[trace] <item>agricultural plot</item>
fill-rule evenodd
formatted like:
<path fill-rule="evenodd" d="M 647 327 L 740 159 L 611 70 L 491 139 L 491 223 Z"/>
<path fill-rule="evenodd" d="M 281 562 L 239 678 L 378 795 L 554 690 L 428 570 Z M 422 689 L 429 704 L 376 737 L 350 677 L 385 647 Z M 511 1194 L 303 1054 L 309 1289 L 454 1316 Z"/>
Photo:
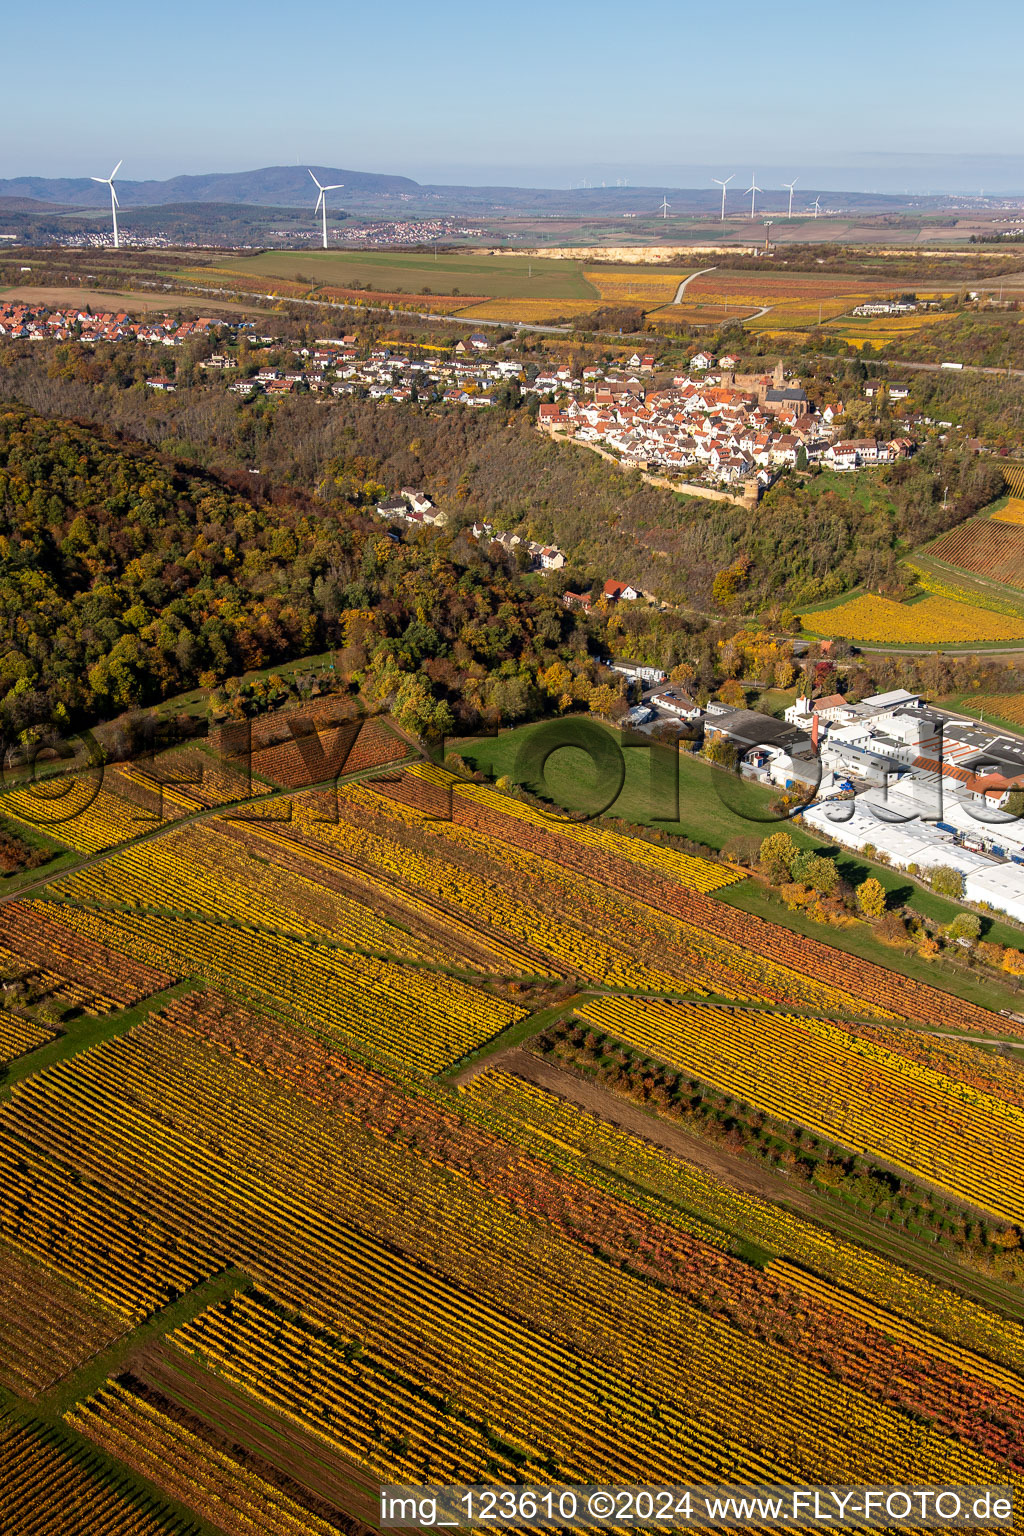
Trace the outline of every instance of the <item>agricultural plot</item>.
<path fill-rule="evenodd" d="M 785 299 L 772 304 L 767 314 L 752 318 L 749 328 L 754 331 L 770 328 L 783 332 L 792 330 L 804 331 L 821 326 L 834 319 L 849 312 L 853 301 L 848 297 L 824 297 L 817 299 Z"/>
<path fill-rule="evenodd" d="M 909 603 L 901 603 L 876 595 L 861 594 L 832 607 L 802 614 L 801 620 L 807 632 L 827 637 L 840 637 L 856 642 L 885 645 L 968 645 L 974 643 L 987 645 L 1024 640 L 1024 616 L 1010 611 L 1002 613 L 965 603 L 946 596 L 929 595 Z"/>
<path fill-rule="evenodd" d="M 591 314 L 598 306 L 598 300 L 562 299 L 513 299 L 490 299 L 467 308 L 460 308 L 458 312 L 468 320 L 485 319 L 532 324 L 555 323 L 582 314 Z"/>
<path fill-rule="evenodd" d="M 566 260 L 520 256 L 441 252 L 379 251 L 305 251 L 272 251 L 220 263 L 215 271 L 228 276 L 293 283 L 305 294 L 311 287 L 414 296 L 461 298 L 463 307 L 472 295 L 478 298 L 594 300 L 598 291 L 585 277 L 580 263 Z M 211 269 L 202 268 L 190 275 L 198 279 L 211 276 Z"/>
<path fill-rule="evenodd" d="M 982 577 L 1024 590 L 1024 528 L 1012 525 L 1016 520 L 989 518 L 974 518 L 945 534 L 928 548 L 933 557 Z"/>
<path fill-rule="evenodd" d="M 979 694 L 962 699 L 959 708 L 989 717 L 995 717 L 1009 722 L 1024 727 L 1024 693 L 991 693 Z"/>
<path fill-rule="evenodd" d="M 686 291 L 688 295 L 720 299 L 757 305 L 791 302 L 814 303 L 840 299 L 852 304 L 866 300 L 871 294 L 891 292 L 891 283 L 858 275 L 850 277 L 773 270 L 751 271 L 718 268 L 696 276 Z"/>
<path fill-rule="evenodd" d="M 633 268 L 596 266 L 584 269 L 586 278 L 594 286 L 605 303 L 641 305 L 646 308 L 654 308 L 671 303 L 682 281 L 692 274 L 693 268 L 670 269 L 647 266 Z"/>
<path fill-rule="evenodd" d="M 990 515 L 993 521 L 1019 526 L 1024 526 L 1024 499 L 1017 496 L 1011 496 L 1006 499 L 1005 505 Z"/>
<path fill-rule="evenodd" d="M 0 1495 L 28 1533 L 268 1532 L 286 1536 L 350 1529 L 374 1480 L 463 1482 L 632 1481 L 998 1484 L 1024 1473 L 1024 1333 L 1017 1322 L 690 1163 L 475 1058 L 480 1048 L 565 1013 L 821 1134 L 879 1155 L 1005 1221 L 1019 1219 L 1024 1118 L 1008 1072 L 946 1045 L 925 1059 L 903 1022 L 986 1036 L 1014 1027 L 965 1001 L 760 921 L 720 899 L 741 871 L 602 826 L 553 822 L 530 805 L 425 765 L 402 769 L 382 736 L 363 743 L 377 777 L 310 792 L 301 741 L 276 724 L 252 733 L 262 775 L 288 790 L 265 807 L 225 799 L 239 773 L 227 754 L 210 783 L 173 785 L 164 824 L 146 840 L 121 836 L 141 785 L 125 767 L 84 814 L 79 859 L 26 898 L 3 904 L 3 965 L 30 966 L 53 995 L 102 1020 L 58 1052 L 11 1009 L 0 1018 L 19 1068 L 0 1096 L 0 1273 L 9 1303 L 0 1322 L 0 1386 L 16 1400 L 18 1419 L 0 1423 Z M 33 1499 L 42 1484 L 75 1513 L 71 1526 Z M 327 723 L 323 758 L 341 755 L 343 725 Z"/>
<path fill-rule="evenodd" d="M 583 1018 L 653 1056 L 685 1070 L 785 1121 L 795 1121 L 858 1152 L 868 1152 L 970 1200 L 1008 1222 L 1024 1219 L 1024 1111 L 950 1079 L 877 1044 L 855 1038 L 825 1023 L 776 1013 L 733 1010 L 706 1005 L 638 1003 L 600 999 L 580 1010 Z"/>

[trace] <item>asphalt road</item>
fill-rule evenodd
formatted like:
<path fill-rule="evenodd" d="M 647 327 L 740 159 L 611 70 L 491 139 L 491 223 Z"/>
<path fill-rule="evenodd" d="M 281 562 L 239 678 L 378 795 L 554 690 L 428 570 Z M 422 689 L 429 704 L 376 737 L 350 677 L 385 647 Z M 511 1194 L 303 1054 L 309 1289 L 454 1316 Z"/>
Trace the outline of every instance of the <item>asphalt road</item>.
<path fill-rule="evenodd" d="M 691 274 L 679 283 L 673 302 L 676 306 L 682 302 L 683 295 L 689 283 L 699 277 L 716 270 L 716 267 L 709 267 L 698 271 Z"/>

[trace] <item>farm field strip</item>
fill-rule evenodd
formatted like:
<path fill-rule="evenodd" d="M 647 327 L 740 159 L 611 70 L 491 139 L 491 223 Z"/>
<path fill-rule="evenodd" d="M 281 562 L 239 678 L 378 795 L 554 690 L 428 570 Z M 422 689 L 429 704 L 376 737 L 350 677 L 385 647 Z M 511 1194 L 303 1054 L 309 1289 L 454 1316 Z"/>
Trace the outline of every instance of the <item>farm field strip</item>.
<path fill-rule="evenodd" d="M 33 1050 L 53 1038 L 53 1031 L 31 1020 L 22 1017 L 4 1008 L 0 1008 L 0 1063 L 7 1063 Z"/>
<path fill-rule="evenodd" d="M 921 588 L 924 592 L 992 612 L 1019 617 L 1024 611 L 1024 594 L 1015 598 L 1010 591 L 997 595 L 997 591 L 979 581 L 973 581 L 969 573 L 946 570 L 926 554 L 919 554 L 913 558 L 907 558 L 904 563 L 908 570 L 914 573 Z"/>
<path fill-rule="evenodd" d="M 679 919 L 683 943 L 691 933 L 704 954 L 737 966 L 749 976 L 746 996 L 753 980 L 756 994 L 761 999 L 798 1001 L 816 1013 L 841 1012 L 892 1019 L 911 1019 L 930 1027 L 969 1030 L 986 1036 L 1006 1036 L 1008 1022 L 956 996 L 758 918 L 709 895 L 665 880 L 653 868 L 647 875 L 641 899 L 644 905 Z M 469 795 L 454 796 L 459 822 L 479 833 L 531 850 L 615 891 L 636 892 L 636 877 L 629 863 L 549 832 L 545 839 L 513 814 L 504 814 L 505 796 L 493 795 L 487 804 Z M 725 991 L 718 985 L 707 990 Z"/>
<path fill-rule="evenodd" d="M 444 770 L 418 764 L 409 769 L 409 774 L 439 788 L 472 798 L 537 827 L 590 848 L 601 849 L 663 873 L 694 890 L 710 892 L 745 879 L 747 874 L 736 867 L 699 858 L 588 824 L 579 823 L 553 814 L 547 816 L 522 802 L 479 786 L 466 784 Z"/>
<path fill-rule="evenodd" d="M 769 1112 L 878 1157 L 1008 1222 L 1024 1222 L 1024 1108 L 1007 1073 L 956 1042 L 930 1048 L 896 1027 L 900 1020 L 1003 1036 L 1009 1024 L 961 1000 L 772 925 L 718 899 L 744 873 L 602 825 L 554 820 L 526 803 L 420 763 L 338 789 L 334 821 L 302 779 L 345 751 L 349 727 L 283 741 L 279 722 L 251 742 L 262 773 L 294 792 L 288 820 L 238 820 L 217 811 L 234 773 L 166 790 L 170 819 L 158 837 L 123 848 L 107 840 L 154 783 L 136 764 L 123 767 L 81 821 L 97 863 L 54 875 L 51 898 L 5 903 L 4 953 L 84 1010 L 126 1009 L 119 1032 L 89 1024 L 78 1049 L 45 1048 L 36 1069 L 15 1067 L 0 1104 L 0 1275 L 33 1321 L 0 1320 L 0 1388 L 56 1400 L 53 1431 L 167 1494 L 164 1528 L 193 1514 L 239 1536 L 338 1529 L 313 1485 L 219 1431 L 214 1404 L 220 1389 L 276 1443 L 386 1479 L 414 1481 L 565 1480 L 993 1484 L 1024 1470 L 1024 1327 L 769 1202 L 728 1188 L 700 1169 L 508 1074 L 485 1069 L 456 1092 L 440 1074 L 506 1029 L 566 1014 L 574 990 L 622 988 L 641 995 L 576 1000 L 581 1022 Z M 169 1369 L 147 1381 L 147 1341 L 165 1309 L 210 1278 L 242 1271 L 240 1285 L 202 1297 L 157 1348 Z M 94 1521 L 102 1536 L 150 1536 L 138 1500 Z M 142 1352 L 134 1363 L 120 1342 L 139 1327 Z M 387 757 L 388 743 L 366 740 L 370 767 Z M 693 1002 L 658 1002 L 652 991 L 698 994 Z M 30 1487 L 4 1472 L 0 1430 L 0 1489 Z M 845 1028 L 828 1020 L 843 1013 L 875 1021 Z M 177 1399 L 174 1374 L 199 1386 Z M 991 1276 L 975 1293 L 1002 1297 Z"/>
<path fill-rule="evenodd" d="M 759 306 L 723 300 L 688 298 L 691 289 L 687 289 L 680 304 L 669 302 L 648 314 L 648 319 L 661 323 L 671 322 L 716 325 L 722 324 L 726 320 L 744 323 L 755 315 Z"/>
<path fill-rule="evenodd" d="M 476 299 L 594 299 L 597 291 L 584 276 L 580 262 L 555 258 L 456 253 L 395 251 L 311 251 L 268 251 L 255 256 L 220 262 L 215 270 L 229 279 L 242 276 L 253 282 L 289 283 L 307 292 L 312 285 L 351 291 L 364 290 L 370 299 L 393 293 L 423 309 L 447 298 L 461 308 Z M 197 269 L 191 276 L 202 280 L 212 269 Z"/>
<path fill-rule="evenodd" d="M 65 1522 L 73 1511 L 76 1532 L 88 1532 L 90 1536 L 168 1536 L 169 1531 L 183 1527 L 169 1527 L 165 1511 L 141 1507 L 126 1489 L 97 1466 L 87 1467 L 31 1428 L 0 1418 L 0 1484 L 3 1488 L 5 1520 L 10 1531 L 22 1536 L 52 1536 L 69 1528 Z"/>
<path fill-rule="evenodd" d="M 511 945 L 522 944 L 527 955 L 538 953 L 558 973 L 571 969 L 609 985 L 651 986 L 660 991 L 677 989 L 687 973 L 663 970 L 654 963 L 654 953 L 646 962 L 635 953 L 634 935 L 617 931 L 615 918 L 603 922 L 600 907 L 596 912 L 561 901 L 530 907 L 515 879 L 499 884 L 464 863 L 455 863 L 426 848 L 417 848 L 344 820 L 335 825 L 312 821 L 296 812 L 304 832 L 345 857 L 354 858 L 370 877 L 378 869 L 424 894 L 465 910 L 468 916 L 484 916 L 498 938 Z M 359 797 L 350 789 L 345 802 L 361 805 L 378 797 L 365 790 Z"/>
<path fill-rule="evenodd" d="M 682 1465 L 689 1475 L 774 1478 L 785 1468 L 934 1473 L 970 1480 L 994 1468 L 973 1442 L 956 1442 L 846 1384 L 670 1294 L 652 1298 L 641 1279 L 602 1262 L 552 1229 L 541 1248 L 525 1240 L 533 1224 L 442 1157 L 443 1145 L 389 1134 L 390 1115 L 382 1104 L 372 1159 L 360 1144 L 372 1135 L 357 1101 L 341 1121 L 325 1074 L 314 1072 L 309 1085 L 325 1102 L 294 1094 L 274 1058 L 261 1071 L 202 1042 L 203 1003 L 191 997 L 126 1036 L 22 1084 L 0 1115 L 0 1131 L 27 1147 L 72 1149 L 75 1169 L 110 1196 L 131 1178 L 133 1206 L 187 1229 L 210 1251 L 235 1255 L 264 1294 L 221 1302 L 178 1330 L 171 1340 L 347 1454 L 363 1450 L 378 1466 L 425 1475 L 424 1461 L 474 1472 L 485 1419 L 504 1438 L 585 1478 L 631 1469 L 655 1479 Z M 700 1415 L 676 1408 L 679 1370 L 702 1361 Z M 366 1414 L 372 1405 L 402 1446 L 384 1457 Z M 226 1018 L 227 1036 L 245 1050 L 238 1024 Z M 341 1347 L 355 1335 L 363 1347 L 350 1359 Z M 755 1426 L 747 1409 L 753 1392 L 762 1408 Z M 54 1168 L 37 1162 L 38 1179 L 54 1180 Z M 452 1391 L 458 1392 L 458 1415 L 442 1406 Z M 639 1380 L 633 1374 L 645 1348 L 650 1357 Z M 340 1208 L 369 1233 L 337 1219 Z"/>
<path fill-rule="evenodd" d="M 1024 1220 L 1024 1111 L 826 1025 L 782 1014 L 749 1014 L 705 1004 L 659 1004 L 597 999 L 579 1009 L 581 1017 L 652 1056 L 684 1070 L 785 1121 L 791 1120 L 858 1152 L 871 1153 L 1011 1223 Z"/>
<path fill-rule="evenodd" d="M 1024 1377 L 1024 1327 L 1002 1320 L 973 1302 L 908 1273 L 891 1262 L 828 1233 L 825 1229 L 760 1197 L 728 1188 L 694 1165 L 676 1157 L 537 1086 L 493 1069 L 475 1077 L 461 1092 L 463 1101 L 481 1108 L 497 1132 L 523 1145 L 537 1145 L 581 1178 L 619 1176 L 614 1190 L 627 1198 L 643 1198 L 650 1214 L 716 1245 L 723 1243 L 722 1232 L 736 1235 L 862 1297 L 875 1297 L 889 1310 L 955 1344 L 1002 1364 Z"/>
<path fill-rule="evenodd" d="M 931 595 L 906 605 L 875 594 L 854 596 L 836 607 L 800 615 L 807 633 L 885 645 L 995 644 L 999 641 L 1024 641 L 1024 614 L 998 613 L 946 597 Z"/>
<path fill-rule="evenodd" d="M 626 1466 L 639 1424 L 647 1447 L 645 1475 L 661 1475 L 684 1444 L 690 1446 L 690 1467 L 721 1475 L 740 1466 L 770 1474 L 774 1458 L 804 1440 L 809 1417 L 855 1425 L 860 1455 L 870 1433 L 892 1441 L 892 1412 L 751 1340 L 678 1300 L 665 1299 L 652 1314 L 639 1281 L 578 1260 L 557 1278 L 549 1267 L 560 1247 L 554 1236 L 540 1269 L 516 1278 L 534 1305 L 551 1290 L 548 1317 L 589 1332 L 585 1319 L 614 1307 L 626 1358 L 632 1360 L 644 1329 L 655 1329 L 664 1366 L 650 1381 L 651 1408 L 610 1367 L 588 1362 L 486 1302 L 426 1272 L 328 1216 L 338 1206 L 338 1164 L 328 1175 L 314 1207 L 288 1193 L 308 1153 L 313 1125 L 304 1126 L 301 1102 L 276 1100 L 286 1111 L 283 1121 L 239 1096 L 229 1077 L 214 1100 L 189 1069 L 182 1073 L 169 1035 L 152 1027 L 62 1071 L 60 1099 L 36 1086 L 21 1094 L 25 1132 L 41 1112 L 101 1125 L 104 1097 L 128 1105 L 126 1128 L 161 1151 L 174 1156 L 174 1175 L 159 1178 L 169 1200 L 186 1201 L 207 1241 L 245 1247 L 244 1261 L 285 1307 L 300 1306 L 303 1320 L 286 1325 L 280 1312 L 235 1297 L 186 1325 L 174 1336 L 245 1388 L 260 1380 L 266 1399 L 299 1416 L 313 1432 L 326 1433 L 322 1415 L 311 1408 L 310 1378 L 318 1383 L 318 1399 L 336 1400 L 343 1432 L 357 1416 L 340 1349 L 322 1331 L 361 1338 L 368 1367 L 376 1361 L 411 1383 L 420 1425 L 430 1404 L 419 1381 L 440 1397 L 457 1385 L 461 1404 L 476 1417 L 501 1412 L 498 1432 L 528 1446 L 541 1429 L 543 1449 L 587 1477 L 603 1465 Z M 507 1265 L 528 1257 L 507 1208 L 497 1224 L 463 1206 L 472 1189 L 445 1180 L 438 1191 L 441 1227 L 429 1235 L 419 1203 L 409 1188 L 400 1211 L 390 1199 L 382 1212 L 392 1232 L 438 1255 L 451 1252 L 437 1241 L 444 1230 L 471 1237 L 477 1252 L 465 1277 L 487 1273 L 487 1244 L 499 1241 Z M 703 1422 L 668 1415 L 677 1351 L 682 1341 L 726 1376 L 710 1395 Z M 735 1435 L 749 1437 L 737 1371 L 758 1380 L 776 1415 L 762 1450 L 738 1449 Z M 977 1464 L 976 1452 L 938 1437 L 919 1443 L 915 1453 L 963 1467 Z M 322 1256 L 310 1271 L 292 1242 L 266 1247 L 261 1239 L 284 1221 Z M 424 1449 L 441 1438 L 433 1413 L 421 1430 L 401 1417 L 394 1428 Z M 528 1387 L 508 1392 L 502 1375 L 519 1357 L 532 1360 Z M 234 1198 L 219 1188 L 225 1158 L 249 1167 Z M 204 1103 L 210 1141 L 201 1147 L 183 1127 L 195 1125 L 195 1103 Z M 87 1151 L 97 1175 L 119 1142 L 106 1136 Z M 349 1184 L 352 1213 L 368 1219 L 367 1190 Z M 150 1194 L 157 1168 L 143 1164 L 137 1199 Z M 337 1126 L 331 1138 L 338 1150 L 347 1147 L 355 1126 Z M 247 1315 L 259 1326 L 252 1345 L 238 1331 Z M 361 1388 L 363 1401 L 380 1402 L 380 1390 L 373 1380 Z M 396 1145 L 388 1161 L 410 1167 L 410 1153 Z M 626 1424 L 608 1405 L 631 1402 Z M 326 1263 L 345 1283 L 325 1284 Z M 567 1382 L 577 1383 L 566 1413 Z M 164 1124 L 153 1138 L 155 1112 Z M 317 1119 L 321 1136 L 332 1121 Z M 152 1103 L 148 1117 L 134 1108 Z"/>
<path fill-rule="evenodd" d="M 234 1458 L 218 1450 L 121 1383 L 111 1383 L 65 1416 L 66 1422 L 89 1441 L 203 1517 L 215 1509 L 217 1528 L 236 1536 L 249 1536 L 253 1529 L 253 1512 L 259 1510 L 259 1530 L 267 1536 L 337 1536 L 338 1525 L 324 1520 Z"/>
<path fill-rule="evenodd" d="M 561 319 L 592 313 L 600 304 L 599 299 L 531 299 L 509 298 L 478 301 L 468 306 L 462 300 L 458 313 L 468 320 L 485 319 L 533 324 L 557 323 Z"/>
<path fill-rule="evenodd" d="M 360 953 L 309 947 L 297 939 L 221 926 L 198 917 L 171 918 L 156 914 L 87 913 L 73 907 L 62 912 L 70 926 L 101 932 L 110 946 L 145 955 L 215 981 L 227 991 L 260 1000 L 271 1009 L 279 1008 L 360 1050 L 416 1070 L 439 1071 L 524 1015 L 526 1010 L 504 1003 L 449 975 L 441 989 L 434 975 Z"/>
<path fill-rule="evenodd" d="M 1013 587 L 1024 589 L 1024 529 L 994 517 L 990 518 L 974 518 L 945 534 L 928 548 L 928 552 L 936 559 Z"/>
<path fill-rule="evenodd" d="M 82 1288 L 59 1279 L 51 1270 L 11 1242 L 0 1240 L 0 1285 L 5 1301 L 0 1317 L 0 1387 L 31 1400 L 109 1344 L 125 1327 L 123 1316 L 98 1302 Z"/>
<path fill-rule="evenodd" d="M 968 1373 L 1004 1391 L 1024 1397 L 1024 1378 L 995 1364 L 971 1351 L 947 1343 L 933 1333 L 891 1313 L 884 1308 L 827 1283 L 794 1265 L 775 1260 L 768 1268 L 768 1272 L 823 1302 L 830 1307 L 878 1327 L 899 1340 L 921 1347 L 938 1358 L 946 1359 Z"/>
<path fill-rule="evenodd" d="M 598 292 L 602 301 L 627 304 L 634 303 L 648 303 L 654 305 L 663 305 L 671 303 L 681 281 L 692 275 L 694 268 L 668 269 L 647 266 L 633 269 L 595 267 L 585 268 L 585 276 Z"/>

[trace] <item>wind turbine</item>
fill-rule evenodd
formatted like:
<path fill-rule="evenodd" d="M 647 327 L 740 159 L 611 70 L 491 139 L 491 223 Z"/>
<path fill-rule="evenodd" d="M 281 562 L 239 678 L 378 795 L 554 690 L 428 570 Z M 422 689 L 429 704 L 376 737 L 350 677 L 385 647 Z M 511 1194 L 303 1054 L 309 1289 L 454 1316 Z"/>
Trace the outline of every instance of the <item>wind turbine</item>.
<path fill-rule="evenodd" d="M 328 240 L 326 220 L 326 192 L 332 190 L 339 190 L 345 184 L 337 184 L 322 186 L 310 168 L 309 173 L 319 190 L 319 195 L 316 205 L 315 212 L 322 212 L 322 228 L 323 248 L 328 249 Z"/>
<path fill-rule="evenodd" d="M 667 199 L 667 195 L 663 197 L 663 201 L 661 205 L 659 205 L 659 210 L 662 213 L 663 219 L 667 219 L 667 213 L 671 205 Z"/>
<path fill-rule="evenodd" d="M 714 183 L 720 185 L 722 189 L 721 210 L 720 220 L 725 221 L 726 211 L 726 190 L 727 186 L 735 176 L 735 172 L 731 176 L 723 180 L 716 178 L 711 178 Z"/>
<path fill-rule="evenodd" d="M 755 194 L 763 190 L 756 183 L 755 177 L 752 172 L 752 178 L 751 187 L 745 190 L 751 194 L 751 219 L 754 219 L 755 207 Z"/>
<path fill-rule="evenodd" d="M 788 188 L 789 192 L 788 218 L 792 219 L 793 190 L 799 178 L 794 178 L 793 182 L 789 183 L 783 183 L 784 187 Z"/>
<path fill-rule="evenodd" d="M 817 218 L 819 214 L 820 210 L 820 197 L 816 197 L 814 203 L 814 217 Z"/>
<path fill-rule="evenodd" d="M 108 178 L 91 177 L 95 182 L 109 186 L 111 197 L 113 233 L 113 242 L 114 248 L 119 248 L 119 239 L 117 217 L 118 202 L 114 186 L 114 179 L 124 160 L 120 160 Z"/>

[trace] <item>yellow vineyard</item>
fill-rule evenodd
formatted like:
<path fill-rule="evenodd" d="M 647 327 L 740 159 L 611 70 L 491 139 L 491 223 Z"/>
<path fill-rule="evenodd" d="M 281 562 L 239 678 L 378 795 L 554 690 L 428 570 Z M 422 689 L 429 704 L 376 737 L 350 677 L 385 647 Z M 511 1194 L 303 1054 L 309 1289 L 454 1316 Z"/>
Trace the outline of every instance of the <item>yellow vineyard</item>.
<path fill-rule="evenodd" d="M 1024 693 L 1006 693 L 998 694 L 992 693 L 970 697 L 964 701 L 963 708 L 969 708 L 985 717 L 996 716 L 1024 727 Z"/>
<path fill-rule="evenodd" d="M 1004 507 L 992 514 L 992 520 L 1017 525 L 1024 525 L 1024 499 L 1016 496 L 1011 496 Z"/>
<path fill-rule="evenodd" d="M 876 595 L 860 595 L 832 609 L 801 615 L 802 621 L 807 632 L 831 638 L 842 638 L 855 642 L 902 645 L 982 644 L 1024 640 L 1024 617 L 977 608 L 950 598 L 932 595 L 911 604 L 903 604 Z"/>
<path fill-rule="evenodd" d="M 603 301 L 619 303 L 642 303 L 652 305 L 666 305 L 672 302 L 680 284 L 693 269 L 674 269 L 670 270 L 643 268 L 637 270 L 597 267 L 584 269 L 586 278 L 598 291 Z"/>

